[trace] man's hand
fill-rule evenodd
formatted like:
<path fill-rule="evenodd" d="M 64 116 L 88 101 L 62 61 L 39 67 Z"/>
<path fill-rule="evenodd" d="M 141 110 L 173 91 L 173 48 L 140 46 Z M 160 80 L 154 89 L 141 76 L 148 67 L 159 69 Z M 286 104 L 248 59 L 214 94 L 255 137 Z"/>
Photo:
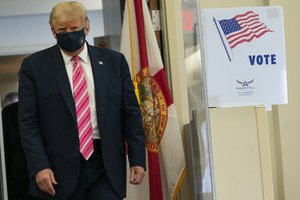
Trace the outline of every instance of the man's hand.
<path fill-rule="evenodd" d="M 136 185 L 141 184 L 145 175 L 145 171 L 143 167 L 138 166 L 134 166 L 130 168 L 130 183 Z"/>
<path fill-rule="evenodd" d="M 55 191 L 53 185 L 57 185 L 57 183 L 54 177 L 54 174 L 52 170 L 48 168 L 46 169 L 44 169 L 38 172 L 35 177 L 38 187 L 43 191 L 53 196 L 54 196 L 56 192 Z"/>

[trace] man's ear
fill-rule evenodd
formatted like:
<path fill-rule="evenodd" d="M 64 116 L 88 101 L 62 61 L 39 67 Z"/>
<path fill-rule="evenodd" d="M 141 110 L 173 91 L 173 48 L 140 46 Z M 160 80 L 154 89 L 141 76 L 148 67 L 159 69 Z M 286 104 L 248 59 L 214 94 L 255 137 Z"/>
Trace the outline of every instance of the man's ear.
<path fill-rule="evenodd" d="M 51 31 L 55 39 L 56 39 L 56 34 L 54 28 L 51 28 Z"/>
<path fill-rule="evenodd" d="M 91 23 L 87 22 L 85 28 L 85 35 L 88 35 L 90 30 L 90 24 Z"/>

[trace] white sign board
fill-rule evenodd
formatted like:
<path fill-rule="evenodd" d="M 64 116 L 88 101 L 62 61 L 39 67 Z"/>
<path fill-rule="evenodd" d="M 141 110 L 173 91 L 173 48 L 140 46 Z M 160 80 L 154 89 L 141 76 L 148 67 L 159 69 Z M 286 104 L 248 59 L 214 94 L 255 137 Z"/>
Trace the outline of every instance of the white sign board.
<path fill-rule="evenodd" d="M 281 7 L 274 6 L 270 7 L 258 7 L 219 9 L 204 9 L 201 17 L 202 21 L 202 25 L 204 56 L 205 69 L 206 73 L 209 107 L 227 107 L 257 105 L 264 105 L 268 107 L 275 104 L 287 104 L 287 88 L 286 71 L 285 48 L 283 14 Z"/>

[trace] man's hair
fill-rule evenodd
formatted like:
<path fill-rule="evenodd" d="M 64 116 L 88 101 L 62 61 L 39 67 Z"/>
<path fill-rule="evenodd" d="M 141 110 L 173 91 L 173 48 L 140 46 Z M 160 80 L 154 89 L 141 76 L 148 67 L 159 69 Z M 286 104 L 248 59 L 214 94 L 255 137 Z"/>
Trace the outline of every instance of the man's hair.
<path fill-rule="evenodd" d="M 84 21 L 84 22 L 88 22 L 89 20 L 87 16 L 86 8 L 85 7 L 82 3 L 75 1 L 69 1 L 65 2 L 61 2 L 57 4 L 53 7 L 51 12 L 50 14 L 49 23 L 52 28 L 56 21 L 67 21 L 79 18 L 80 17 L 82 17 Z"/>
<path fill-rule="evenodd" d="M 16 92 L 11 92 L 7 94 L 4 98 L 3 102 L 3 106 L 2 106 L 3 108 L 9 105 L 18 101 L 18 93 Z"/>

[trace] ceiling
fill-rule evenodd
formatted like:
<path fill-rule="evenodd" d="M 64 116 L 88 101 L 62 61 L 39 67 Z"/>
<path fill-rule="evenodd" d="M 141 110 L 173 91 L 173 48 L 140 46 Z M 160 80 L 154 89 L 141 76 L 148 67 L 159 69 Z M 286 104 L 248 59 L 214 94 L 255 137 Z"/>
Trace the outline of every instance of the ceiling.
<path fill-rule="evenodd" d="M 44 0 L 40 1 L 34 0 L 26 0 L 26 3 L 20 3 L 20 0 L 0 0 L 1 2 L 0 13 L 0 17 L 14 16 L 31 15 L 39 14 L 43 14 L 47 13 L 48 14 L 53 6 L 58 3 L 62 1 L 60 0 Z M 83 3 L 87 10 L 95 10 L 102 9 L 102 1 L 100 0 L 82 0 L 79 2 Z"/>

